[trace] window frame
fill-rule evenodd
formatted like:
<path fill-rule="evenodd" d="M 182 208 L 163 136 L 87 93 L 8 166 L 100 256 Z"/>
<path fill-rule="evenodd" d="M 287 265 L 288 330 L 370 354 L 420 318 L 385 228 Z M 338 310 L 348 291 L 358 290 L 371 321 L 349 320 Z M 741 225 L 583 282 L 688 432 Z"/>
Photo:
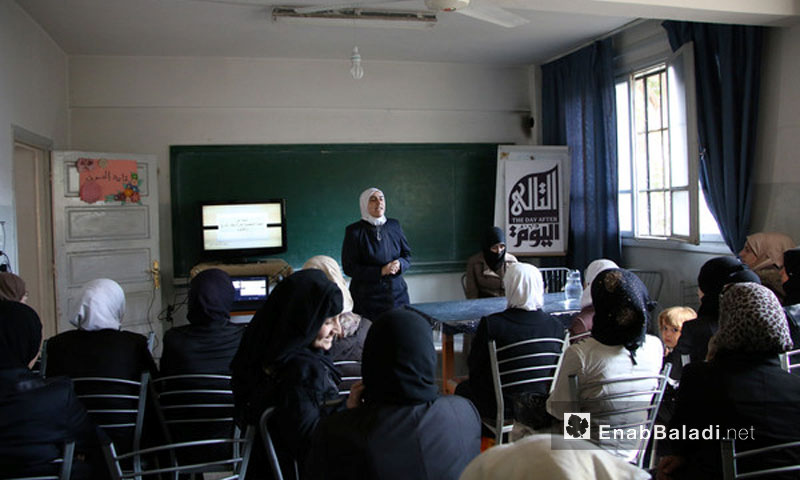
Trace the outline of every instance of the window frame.
<path fill-rule="evenodd" d="M 619 127 L 617 133 L 627 134 L 626 139 L 618 134 L 618 161 L 628 161 L 627 189 L 622 189 L 623 181 L 621 174 L 618 189 L 619 208 L 622 213 L 622 194 L 630 197 L 629 206 L 630 230 L 623 230 L 620 224 L 620 233 L 624 240 L 631 239 L 636 242 L 656 243 L 663 246 L 684 244 L 699 245 L 701 241 L 721 241 L 721 235 L 701 235 L 700 216 L 699 153 L 697 131 L 693 43 L 689 42 L 673 53 L 655 58 L 651 57 L 649 62 L 633 66 L 616 76 L 615 86 L 625 85 L 627 114 L 624 119 L 618 114 L 617 119 L 620 124 L 622 119 L 627 121 L 624 132 Z M 642 76 L 662 68 L 666 74 L 667 102 L 666 116 L 669 120 L 668 144 L 670 159 L 669 173 L 665 178 L 663 188 L 655 189 L 642 188 L 637 185 L 638 173 L 635 159 L 636 137 L 634 110 L 635 81 Z M 640 230 L 641 226 L 638 220 L 639 197 L 642 192 L 655 190 L 662 191 L 669 195 L 679 192 L 687 192 L 689 216 L 687 234 L 675 234 L 675 203 L 670 199 L 670 235 L 643 234 Z M 675 155 L 684 155 L 686 163 L 686 183 L 679 185 L 673 184 L 672 168 L 676 160 Z M 618 110 L 622 108 L 618 100 Z M 623 153 L 622 148 L 628 149 Z"/>

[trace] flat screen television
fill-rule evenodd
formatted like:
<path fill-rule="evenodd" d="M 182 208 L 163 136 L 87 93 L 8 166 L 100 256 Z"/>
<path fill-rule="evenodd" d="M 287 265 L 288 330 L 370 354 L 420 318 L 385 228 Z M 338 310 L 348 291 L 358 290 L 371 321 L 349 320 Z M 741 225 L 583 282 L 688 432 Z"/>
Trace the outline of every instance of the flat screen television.
<path fill-rule="evenodd" d="M 201 205 L 202 241 L 202 252 L 205 260 L 235 260 L 245 261 L 249 258 L 285 252 L 287 247 L 285 199 L 273 199 L 264 201 L 246 202 L 208 203 Z"/>

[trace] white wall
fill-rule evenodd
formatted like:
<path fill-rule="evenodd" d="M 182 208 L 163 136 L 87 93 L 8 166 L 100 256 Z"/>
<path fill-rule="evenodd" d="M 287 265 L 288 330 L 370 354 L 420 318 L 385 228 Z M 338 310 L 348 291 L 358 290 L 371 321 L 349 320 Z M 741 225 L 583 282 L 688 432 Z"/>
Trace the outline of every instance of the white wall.
<path fill-rule="evenodd" d="M 58 147 L 66 147 L 68 134 L 67 97 L 67 61 L 64 52 L 11 0 L 0 0 L 0 85 L 0 221 L 5 222 L 6 237 L 5 248 L 14 266 L 17 266 L 16 226 L 14 200 L 14 191 L 12 182 L 14 127 L 50 140 Z M 0 249 L 4 248 L 0 240 Z"/>
<path fill-rule="evenodd" d="M 471 142 L 530 143 L 531 133 L 525 122 L 531 114 L 528 67 L 398 62 L 364 62 L 365 77 L 357 82 L 350 77 L 348 59 L 321 61 L 269 59 L 223 58 L 83 57 L 70 57 L 71 149 L 157 154 L 160 166 L 159 183 L 160 196 L 161 256 L 167 286 L 171 284 L 172 256 L 170 207 L 169 145 L 207 144 L 377 143 L 388 142 Z M 459 274 L 407 276 L 412 302 L 462 298 Z M 171 292 L 167 289 L 164 301 L 172 301 Z"/>
<path fill-rule="evenodd" d="M 764 55 L 762 62 L 761 88 L 754 179 L 754 198 L 750 231 L 784 231 L 800 243 L 800 217 L 796 213 L 800 198 L 800 104 L 800 92 L 797 87 L 800 83 L 800 25 L 789 28 L 773 28 L 768 30 L 765 36 Z M 691 248 L 687 251 L 628 246 L 623 248 L 623 260 L 625 265 L 631 268 L 657 269 L 666 272 L 665 284 L 660 303 L 662 307 L 681 304 L 680 281 L 695 284 L 698 271 L 703 263 L 714 256 L 732 253 L 725 247 L 715 247 Z"/>

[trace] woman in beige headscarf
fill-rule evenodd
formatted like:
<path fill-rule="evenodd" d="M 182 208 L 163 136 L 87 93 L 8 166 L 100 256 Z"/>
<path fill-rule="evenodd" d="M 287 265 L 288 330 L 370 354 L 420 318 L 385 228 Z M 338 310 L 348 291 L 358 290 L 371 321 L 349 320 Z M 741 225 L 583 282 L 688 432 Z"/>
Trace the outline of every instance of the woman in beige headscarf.
<path fill-rule="evenodd" d="M 343 294 L 343 309 L 339 317 L 342 332 L 341 337 L 336 339 L 330 351 L 334 361 L 345 360 L 361 360 L 363 346 L 371 321 L 353 312 L 353 300 L 337 261 L 328 256 L 318 255 L 307 260 L 302 269 L 317 269 L 323 271 L 327 277 L 337 285 Z"/>
<path fill-rule="evenodd" d="M 783 266 L 783 252 L 795 247 L 794 241 L 786 234 L 775 232 L 760 232 L 748 236 L 744 247 L 738 254 L 742 262 L 747 264 L 760 278 L 762 284 L 774 292 L 782 304 L 785 296 L 782 284 L 783 280 L 780 272 Z"/>
<path fill-rule="evenodd" d="M 22 303 L 26 302 L 28 295 L 25 283 L 23 279 L 15 274 L 10 272 L 0 272 L 0 301 L 4 300 L 21 302 Z"/>

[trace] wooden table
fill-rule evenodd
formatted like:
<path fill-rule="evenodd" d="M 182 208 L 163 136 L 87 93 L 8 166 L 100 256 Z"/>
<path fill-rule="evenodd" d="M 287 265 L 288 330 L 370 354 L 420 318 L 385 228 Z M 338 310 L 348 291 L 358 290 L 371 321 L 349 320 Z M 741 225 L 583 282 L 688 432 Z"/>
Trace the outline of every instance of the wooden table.
<path fill-rule="evenodd" d="M 442 379 L 443 385 L 454 376 L 454 358 L 453 335 L 475 332 L 481 318 L 491 314 L 503 311 L 507 308 L 507 301 L 505 297 L 488 298 L 411 304 L 404 307 L 421 315 L 429 321 L 433 327 L 441 326 L 442 340 Z M 567 329 L 574 315 L 579 311 L 579 305 L 568 303 L 563 292 L 545 294 L 543 310 L 560 319 Z"/>

